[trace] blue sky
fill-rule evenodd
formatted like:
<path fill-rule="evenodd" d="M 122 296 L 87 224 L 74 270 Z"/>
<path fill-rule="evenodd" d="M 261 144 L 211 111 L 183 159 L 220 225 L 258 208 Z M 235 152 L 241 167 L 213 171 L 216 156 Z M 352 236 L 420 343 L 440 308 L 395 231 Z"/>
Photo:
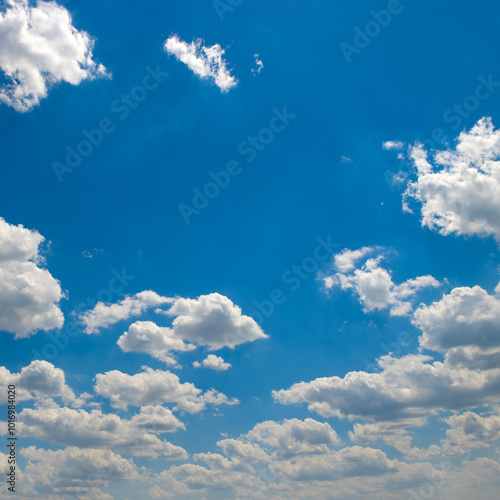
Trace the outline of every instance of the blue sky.
<path fill-rule="evenodd" d="M 329 499 L 424 498 L 496 498 L 500 465 L 500 300 L 498 247 L 500 239 L 500 77 L 498 66 L 500 11 L 496 3 L 389 1 L 377 2 L 292 1 L 146 2 L 36 2 L 5 0 L 0 11 L 0 124 L 2 128 L 0 200 L 0 332 L 4 346 L 0 371 L 2 388 L 16 384 L 19 443 L 16 458 L 16 492 L 19 498 Z M 3 405 L 2 430 L 7 441 L 7 407 Z"/>

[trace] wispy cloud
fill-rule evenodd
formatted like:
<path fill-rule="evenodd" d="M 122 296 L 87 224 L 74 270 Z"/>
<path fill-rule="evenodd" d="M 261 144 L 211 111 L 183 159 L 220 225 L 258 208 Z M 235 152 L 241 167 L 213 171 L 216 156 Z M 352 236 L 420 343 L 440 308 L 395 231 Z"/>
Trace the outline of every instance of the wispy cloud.
<path fill-rule="evenodd" d="M 170 55 L 174 55 L 177 59 L 187 65 L 189 69 L 202 79 L 210 79 L 219 87 L 222 92 L 227 92 L 238 84 L 235 77 L 231 75 L 230 70 L 226 67 L 226 62 L 223 58 L 225 51 L 219 44 L 208 46 L 203 45 L 204 40 L 198 39 L 189 43 L 182 41 L 177 35 L 173 35 L 166 40 L 164 47 L 165 51 Z"/>

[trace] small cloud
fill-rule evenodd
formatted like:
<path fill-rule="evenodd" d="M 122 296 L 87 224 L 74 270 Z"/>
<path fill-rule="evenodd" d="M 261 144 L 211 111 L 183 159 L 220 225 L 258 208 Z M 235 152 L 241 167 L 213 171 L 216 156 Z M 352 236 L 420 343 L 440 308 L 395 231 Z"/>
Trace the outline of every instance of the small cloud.
<path fill-rule="evenodd" d="M 387 141 L 382 144 L 383 149 L 386 150 L 400 150 L 404 148 L 405 145 L 406 144 L 400 141 Z"/>
<path fill-rule="evenodd" d="M 198 39 L 189 43 L 182 41 L 176 34 L 167 39 L 164 45 L 164 49 L 169 55 L 173 55 L 179 60 L 188 66 L 188 68 L 202 79 L 211 79 L 219 87 L 222 92 L 226 92 L 237 85 L 237 80 L 230 72 L 226 66 L 226 61 L 223 59 L 224 51 L 218 43 L 209 47 L 203 45 L 204 40 Z"/>
<path fill-rule="evenodd" d="M 223 358 L 212 354 L 209 354 L 206 359 L 201 362 L 197 361 L 193 362 L 193 368 L 199 368 L 204 367 L 210 369 L 218 371 L 225 371 L 229 369 L 232 365 L 228 363 L 224 362 Z"/>
<path fill-rule="evenodd" d="M 255 59 L 255 63 L 257 67 L 258 68 L 252 68 L 251 70 L 255 77 L 256 74 L 260 74 L 260 73 L 264 66 L 262 61 L 259 59 L 259 55 L 258 54 L 254 54 Z"/>
<path fill-rule="evenodd" d="M 341 156 L 341 162 L 344 163 L 352 163 L 353 161 L 352 159 L 346 156 Z"/>
<path fill-rule="evenodd" d="M 90 252 L 85 250 L 85 251 L 82 252 L 83 257 L 85 258 L 89 258 L 89 259 L 93 258 L 93 256 Z"/>

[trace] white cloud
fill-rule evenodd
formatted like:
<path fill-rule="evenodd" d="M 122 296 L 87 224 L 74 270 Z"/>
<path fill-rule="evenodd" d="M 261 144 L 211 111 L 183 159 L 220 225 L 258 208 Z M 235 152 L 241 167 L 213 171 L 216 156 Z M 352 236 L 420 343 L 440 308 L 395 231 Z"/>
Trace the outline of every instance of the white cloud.
<path fill-rule="evenodd" d="M 500 242 L 500 131 L 494 129 L 491 118 L 483 118 L 468 132 L 464 131 L 460 135 L 455 149 L 434 152 L 433 157 L 435 166 L 429 163 L 426 152 L 420 144 L 410 149 L 410 157 L 417 169 L 418 180 L 409 183 L 404 196 L 404 209 L 409 210 L 407 202 L 408 198 L 413 198 L 422 204 L 422 225 L 443 234 L 493 236 Z"/>
<path fill-rule="evenodd" d="M 204 367 L 210 369 L 218 371 L 224 371 L 229 369 L 232 365 L 225 362 L 223 358 L 212 354 L 209 355 L 200 363 L 199 361 L 195 361 L 192 365 L 196 368 Z"/>
<path fill-rule="evenodd" d="M 404 142 L 398 141 L 387 141 L 382 144 L 383 149 L 388 150 L 401 150 L 404 148 L 405 144 Z"/>
<path fill-rule="evenodd" d="M 409 299 L 415 295 L 420 290 L 427 287 L 437 287 L 441 284 L 431 276 L 421 276 L 414 279 L 410 279 L 397 286 L 393 281 L 390 272 L 380 266 L 380 262 L 383 260 L 382 249 L 375 247 L 364 247 L 354 251 L 347 249 L 334 256 L 334 268 L 339 271 L 333 275 L 323 277 L 323 281 L 327 290 L 337 286 L 344 290 L 352 290 L 358 295 L 359 301 L 363 304 L 365 313 L 376 310 L 390 309 L 391 316 L 400 316 L 409 314 L 412 310 L 412 303 Z M 374 258 L 365 258 L 375 252 L 380 254 Z M 365 259 L 360 267 L 356 269 L 356 265 L 360 264 L 361 259 Z"/>
<path fill-rule="evenodd" d="M 495 414 L 484 417 L 474 412 L 467 411 L 462 414 L 449 417 L 443 420 L 451 427 L 446 432 L 446 439 L 443 445 L 443 449 L 459 453 L 464 453 L 466 449 L 491 447 L 495 441 L 500 440 L 500 415 Z"/>
<path fill-rule="evenodd" d="M 291 461 L 277 462 L 270 467 L 274 472 L 287 479 L 294 481 L 334 481 L 349 477 L 360 477 L 379 476 L 391 472 L 397 472 L 396 463 L 389 460 L 383 451 L 356 446 L 345 448 L 339 451 L 315 456 L 300 456 Z"/>
<path fill-rule="evenodd" d="M 356 423 L 351 431 L 349 431 L 349 438 L 356 444 L 366 446 L 380 440 L 400 451 L 409 451 L 411 448 L 411 438 L 406 429 L 410 423 L 405 421 L 403 422 L 382 422 L 364 424 Z M 423 425 L 425 422 L 425 418 L 411 422 L 411 425 Z"/>
<path fill-rule="evenodd" d="M 340 443 L 340 439 L 334 429 L 327 423 L 322 423 L 310 418 L 303 420 L 291 419 L 280 422 L 270 421 L 266 421 L 258 424 L 245 436 L 248 440 L 258 442 L 273 449 L 279 458 L 287 458 L 306 453 L 327 453 L 330 446 L 334 446 Z"/>
<path fill-rule="evenodd" d="M 238 345 L 267 337 L 252 317 L 242 315 L 240 308 L 225 296 L 215 293 L 201 296 L 196 299 L 174 298 L 161 297 L 154 292 L 148 291 L 127 298 L 117 304 L 109 305 L 98 303 L 93 310 L 79 317 L 87 326 L 86 333 L 92 333 L 103 327 L 129 317 L 141 314 L 148 308 L 163 304 L 172 304 L 169 310 L 156 309 L 157 313 L 168 316 L 175 316 L 171 327 L 162 327 L 150 321 L 140 321 L 133 323 L 125 333 L 116 342 L 124 352 L 144 352 L 175 367 L 179 366 L 172 353 L 192 350 L 199 346 L 205 346 L 212 350 L 217 350 L 226 347 L 234 348 Z M 226 364 L 219 362 L 216 356 L 210 355 L 203 363 L 205 367 L 215 369 L 227 369 Z"/>
<path fill-rule="evenodd" d="M 345 249 L 340 252 L 334 256 L 334 266 L 336 270 L 342 273 L 348 273 L 355 270 L 358 261 L 378 248 L 379 247 L 363 247 L 356 250 Z"/>
<path fill-rule="evenodd" d="M 67 82 L 73 85 L 78 85 L 84 80 L 107 76 L 105 68 L 100 64 L 98 65 L 92 60 L 94 41 L 86 32 L 77 30 L 72 24 L 72 19 L 67 9 L 54 2 L 39 1 L 36 6 L 31 6 L 27 0 L 6 0 L 8 7 L 0 15 L 0 67 L 10 82 L 0 87 L 0 100 L 20 112 L 28 112 L 48 95 L 48 88 L 60 82 Z"/>
<path fill-rule="evenodd" d="M 240 439 L 225 439 L 217 442 L 217 446 L 224 452 L 224 454 L 230 458 L 232 462 L 244 465 L 267 464 L 271 463 L 271 457 L 258 444 L 250 442 L 245 442 Z M 198 459 L 202 455 L 198 454 Z M 207 461 L 205 457 L 205 462 Z"/>
<path fill-rule="evenodd" d="M 478 285 L 472 288 L 462 287 L 453 289 L 448 295 L 444 295 L 441 300 L 430 305 L 423 305 L 415 311 L 414 322 L 423 332 L 420 338 L 420 344 L 422 348 L 447 353 L 448 361 L 456 366 L 466 366 L 470 368 L 497 368 L 500 357 L 500 299 L 490 295 Z"/>
<path fill-rule="evenodd" d="M 155 476 L 154 483 L 160 490 L 158 494 L 165 490 L 191 498 L 210 498 L 214 495 L 220 497 L 221 489 L 228 498 L 287 500 L 291 498 L 302 500 L 316 499 L 321 500 L 357 500 L 361 498 L 369 500 L 412 498 L 419 498 L 419 492 L 429 493 L 428 485 L 432 486 L 432 493 L 443 500 L 453 500 L 461 496 L 461 491 L 475 492 L 475 497 L 485 500 L 495 498 L 495 488 L 500 467 L 497 461 L 482 458 L 474 461 L 464 461 L 462 466 L 449 460 L 440 462 L 437 468 L 428 463 L 407 463 L 391 459 L 381 450 L 358 446 L 345 447 L 339 450 L 332 449 L 340 444 L 337 434 L 328 425 L 309 419 L 302 421 L 295 419 L 281 422 L 262 422 L 249 432 L 236 439 L 225 439 L 216 443 L 223 453 L 198 453 L 193 456 L 194 461 L 205 464 L 191 463 L 172 467 Z M 385 422 L 372 425 L 369 429 L 357 427 L 357 441 L 376 442 L 378 432 L 389 441 L 391 428 L 400 436 L 401 424 Z M 413 419 L 412 424 L 421 425 L 426 419 Z M 443 450 L 426 450 L 427 455 L 431 456 Z M 411 447 L 412 454 L 420 450 Z M 490 433 L 484 438 L 497 436 Z M 412 496 L 412 491 L 417 491 L 416 496 Z"/>
<path fill-rule="evenodd" d="M 116 370 L 96 375 L 95 392 L 109 399 L 113 407 L 126 410 L 129 405 L 135 406 L 154 405 L 169 403 L 176 403 L 174 410 L 182 410 L 191 413 L 197 413 L 203 411 L 208 403 L 217 406 L 224 404 L 237 404 L 238 400 L 229 400 L 225 395 L 213 390 L 209 390 L 203 394 L 201 390 L 197 388 L 191 383 L 181 383 L 178 376 L 169 371 L 155 370 L 146 367 L 143 372 L 133 375 L 129 375 Z"/>
<path fill-rule="evenodd" d="M 136 456 L 158 457 L 172 460 L 187 459 L 187 453 L 183 449 L 168 442 L 160 440 L 155 433 L 173 432 L 186 427 L 166 408 L 153 406 L 142 407 L 139 414 L 128 420 L 121 419 L 118 415 L 110 414 L 104 414 L 101 410 L 95 409 L 90 412 L 55 406 L 54 407 L 30 409 L 26 408 L 19 415 L 19 430 L 21 435 L 35 438 L 52 443 L 81 448 L 98 448 L 111 449 Z"/>
<path fill-rule="evenodd" d="M 125 459 L 109 450 L 101 449 L 81 449 L 74 447 L 54 451 L 50 450 L 38 449 L 33 446 L 20 449 L 20 454 L 28 461 L 19 485 L 22 494 L 27 493 L 26 498 L 37 498 L 58 499 L 66 495 L 76 496 L 81 499 L 111 500 L 110 496 L 102 492 L 98 487 L 108 486 L 110 481 L 118 480 L 125 481 L 137 481 L 140 476 L 137 468 L 131 459 Z"/>
<path fill-rule="evenodd" d="M 259 479 L 246 472 L 237 470 L 231 470 L 229 465 L 225 467 L 221 466 L 209 469 L 196 464 L 184 464 L 186 465 L 175 466 L 157 476 L 156 480 L 164 484 L 171 489 L 176 486 L 178 490 L 183 493 L 194 493 L 198 496 L 194 498 L 200 498 L 197 491 L 207 489 L 205 488 L 218 490 L 235 488 L 242 486 L 253 487 Z"/>
<path fill-rule="evenodd" d="M 381 369 L 380 373 L 350 372 L 343 378 L 337 377 L 326 377 L 295 384 L 288 390 L 273 391 L 273 396 L 277 402 L 285 405 L 302 403 L 307 403 L 310 411 L 314 411 L 324 417 L 361 418 L 381 421 L 388 420 L 412 419 L 436 415 L 439 411 L 456 410 L 488 404 L 497 401 L 500 394 L 500 369 L 484 371 L 470 370 L 461 367 L 455 368 L 446 363 L 434 361 L 429 356 L 415 355 L 408 355 L 398 359 L 388 356 L 383 356 L 377 361 Z"/>
<path fill-rule="evenodd" d="M 174 494 L 161 489 L 157 484 L 150 489 L 149 494 L 149 498 L 160 500 L 165 500 L 170 499 L 174 497 Z"/>
<path fill-rule="evenodd" d="M 118 339 L 117 343 L 124 352 L 144 352 L 174 367 L 178 367 L 178 363 L 170 353 L 173 351 L 189 351 L 196 348 L 194 344 L 185 343 L 182 339 L 175 336 L 175 332 L 171 328 L 158 326 L 154 323 L 150 321 L 139 321 L 132 324 L 127 331 Z"/>
<path fill-rule="evenodd" d="M 255 77 L 256 74 L 260 74 L 264 66 L 263 62 L 259 59 L 259 55 L 258 54 L 254 54 L 256 68 L 252 68 L 252 70 L 251 70 Z"/>
<path fill-rule="evenodd" d="M 218 43 L 209 47 L 203 45 L 204 40 L 200 39 L 193 41 L 189 44 L 179 39 L 178 35 L 173 35 L 166 40 L 164 47 L 165 51 L 170 55 L 174 55 L 177 59 L 187 65 L 190 70 L 202 79 L 210 79 L 219 87 L 222 92 L 226 92 L 237 85 L 237 80 L 231 74 L 226 65 L 226 61 L 223 59 L 224 51 Z"/>
<path fill-rule="evenodd" d="M 16 226 L 7 223 L 4 219 L 0 217 L 0 329 L 7 332 L 14 333 L 16 338 L 26 338 L 41 330 L 50 330 L 63 327 L 64 317 L 58 305 L 59 301 L 64 297 L 59 281 L 53 278 L 47 270 L 40 267 L 45 261 L 40 254 L 40 245 L 46 240 L 36 231 L 27 229 L 20 225 Z"/>
<path fill-rule="evenodd" d="M 92 310 L 81 314 L 78 318 L 85 326 L 85 333 L 91 334 L 98 333 L 100 329 L 105 328 L 131 317 L 142 315 L 147 309 L 174 302 L 172 298 L 163 297 L 152 291 L 145 291 L 127 297 L 115 304 L 105 304 L 99 301 Z"/>
<path fill-rule="evenodd" d="M 167 311 L 158 311 L 169 316 L 176 316 L 172 324 L 174 336 L 201 346 L 206 346 L 211 350 L 216 350 L 226 347 L 233 348 L 238 345 L 267 337 L 252 317 L 241 315 L 241 309 L 226 297 L 217 293 L 207 294 L 194 299 L 176 298 L 171 308 Z"/>
<path fill-rule="evenodd" d="M 16 397 L 19 401 L 37 398 L 44 398 L 61 397 L 64 402 L 72 404 L 74 406 L 80 406 L 84 401 L 87 395 L 83 395 L 79 398 L 76 397 L 72 389 L 66 384 L 63 370 L 56 368 L 49 362 L 42 360 L 35 360 L 30 363 L 30 365 L 23 367 L 19 373 L 12 373 L 4 367 L 0 367 L 0 385 L 6 394 L 7 392 L 6 386 L 11 384 L 16 385 Z"/>

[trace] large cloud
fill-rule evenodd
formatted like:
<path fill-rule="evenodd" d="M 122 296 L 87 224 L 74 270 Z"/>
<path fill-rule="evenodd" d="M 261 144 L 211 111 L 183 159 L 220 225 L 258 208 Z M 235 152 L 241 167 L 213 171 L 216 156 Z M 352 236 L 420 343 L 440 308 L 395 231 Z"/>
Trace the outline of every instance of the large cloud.
<path fill-rule="evenodd" d="M 72 389 L 66 384 L 64 372 L 47 361 L 41 360 L 34 360 L 29 366 L 23 367 L 19 373 L 12 373 L 4 367 L 0 367 L 0 386 L 5 394 L 7 391 L 6 386 L 13 384 L 16 386 L 16 398 L 20 401 L 34 398 L 38 398 L 42 399 L 47 398 L 61 397 L 66 404 L 70 403 L 74 406 L 80 406 L 88 395 L 84 394 L 79 398 L 76 397 Z"/>
<path fill-rule="evenodd" d="M 257 442 L 270 448 L 274 449 L 276 454 L 282 458 L 288 458 L 299 454 L 322 453 L 326 453 L 329 446 L 333 446 L 339 444 L 340 440 L 334 429 L 327 423 L 322 423 L 310 418 L 304 420 L 290 419 L 282 422 L 270 421 L 266 421 L 258 424 L 245 436 L 248 440 Z"/>
<path fill-rule="evenodd" d="M 334 256 L 334 268 L 338 273 L 322 277 L 327 290 L 337 286 L 344 290 L 352 290 L 357 294 L 365 312 L 389 309 L 392 316 L 400 316 L 408 314 L 412 311 L 411 299 L 420 289 L 428 287 L 437 287 L 441 284 L 431 276 L 420 276 L 414 279 L 410 279 L 398 285 L 393 282 L 390 272 L 379 266 L 384 257 L 382 248 L 377 247 L 364 247 L 355 251 L 346 249 Z M 365 262 L 360 265 L 362 258 Z M 365 258 L 374 254 L 372 258 Z"/>
<path fill-rule="evenodd" d="M 422 204 L 422 225 L 445 235 L 453 234 L 466 235 L 493 236 L 500 242 L 500 131 L 494 129 L 491 118 L 483 118 L 468 132 L 461 132 L 455 149 L 434 152 L 433 156 L 434 166 L 429 162 L 427 153 L 420 144 L 410 149 L 410 157 L 417 170 L 417 180 L 409 183 L 405 195 L 404 208 L 408 210 L 407 198 L 414 198 Z"/>
<path fill-rule="evenodd" d="M 419 355 L 408 355 L 398 359 L 388 356 L 381 357 L 378 361 L 381 368 L 380 373 L 350 372 L 344 377 L 331 377 L 319 378 L 309 382 L 297 383 L 287 390 L 273 391 L 274 399 L 283 404 L 307 403 L 310 411 L 314 411 L 325 417 L 356 418 L 372 419 L 381 421 L 386 420 L 412 419 L 433 415 L 445 410 L 457 410 L 496 402 L 500 396 L 500 369 L 485 371 L 470 370 L 452 367 L 448 363 L 436 362 L 430 363 L 432 357 Z"/>
<path fill-rule="evenodd" d="M 0 100 L 20 112 L 29 111 L 48 95 L 48 87 L 60 82 L 67 82 L 73 85 L 77 85 L 84 80 L 106 76 L 106 69 L 100 64 L 98 65 L 92 60 L 94 41 L 86 32 L 77 30 L 72 24 L 71 16 L 66 9 L 55 2 L 38 2 L 36 7 L 30 5 L 28 0 L 6 0 L 7 9 L 0 13 L 0 67 L 10 82 L 0 87 Z"/>
<path fill-rule="evenodd" d="M 187 65 L 190 70 L 202 79 L 210 79 L 219 87 L 222 92 L 226 92 L 237 85 L 237 80 L 231 74 L 226 65 L 226 61 L 223 59 L 224 51 L 218 43 L 212 46 L 203 46 L 203 40 L 198 39 L 188 44 L 180 39 L 177 35 L 173 35 L 166 40 L 164 47 L 165 51 L 170 55 L 174 55 L 177 59 Z"/>
<path fill-rule="evenodd" d="M 443 420 L 451 427 L 446 432 L 446 440 L 443 448 L 460 453 L 472 448 L 484 448 L 493 446 L 495 442 L 500 439 L 500 416 L 497 409 L 497 414 L 482 416 L 473 412 L 465 412 L 459 415 L 453 415 Z"/>
<path fill-rule="evenodd" d="M 137 467 L 130 459 L 125 459 L 109 450 L 101 449 L 80 449 L 72 446 L 62 450 L 45 450 L 31 446 L 21 449 L 20 453 L 27 462 L 26 466 L 16 492 L 22 494 L 21 498 L 42 498 L 54 500 L 69 496 L 80 499 L 111 500 L 112 497 L 102 492 L 100 488 L 108 486 L 110 481 L 118 480 L 125 481 L 137 481 L 140 477 Z"/>
<path fill-rule="evenodd" d="M 125 352 L 144 352 L 172 366 L 177 367 L 178 363 L 171 353 L 174 351 L 189 351 L 195 349 L 195 345 L 184 342 L 181 338 L 175 336 L 174 330 L 168 327 L 161 327 L 150 321 L 139 321 L 132 324 L 124 334 L 117 341 L 118 346 Z"/>
<path fill-rule="evenodd" d="M 57 303 L 64 297 L 59 281 L 53 278 L 47 270 L 40 267 L 44 262 L 43 258 L 40 254 L 40 246 L 45 239 L 37 231 L 25 229 L 22 225 L 17 226 L 9 224 L 0 217 L 0 329 L 15 334 L 16 338 L 28 337 L 40 330 L 48 330 L 61 328 L 64 322 L 64 317 Z"/>
<path fill-rule="evenodd" d="M 176 403 L 174 410 L 182 410 L 191 413 L 197 413 L 204 410 L 207 404 L 218 406 L 224 404 L 237 404 L 238 400 L 230 400 L 223 394 L 213 390 L 209 390 L 204 393 L 192 383 L 181 383 L 178 376 L 169 371 L 155 370 L 146 367 L 144 372 L 133 375 L 129 375 L 116 370 L 96 375 L 95 392 L 109 399 L 113 407 L 126 410 L 128 406 L 160 405 L 166 403 Z"/>
<path fill-rule="evenodd" d="M 420 338 L 420 345 L 424 348 L 441 352 L 446 352 L 449 362 L 457 366 L 465 366 L 484 369 L 497 368 L 500 357 L 500 299 L 490 295 L 478 285 L 472 288 L 464 287 L 454 289 L 439 301 L 427 306 L 423 305 L 415 311 L 414 322 L 423 332 Z"/>
<path fill-rule="evenodd" d="M 174 303 L 167 311 L 157 309 L 158 313 L 170 316 L 175 316 L 171 327 L 160 327 L 151 322 L 136 322 L 119 338 L 118 344 L 125 352 L 147 352 L 158 359 L 163 360 L 171 364 L 175 364 L 175 360 L 171 356 L 171 351 L 183 351 L 190 350 L 195 346 L 206 346 L 210 350 L 217 350 L 226 347 L 232 348 L 244 343 L 267 338 L 253 318 L 243 315 L 240 308 L 234 304 L 229 298 L 217 293 L 207 294 L 194 299 L 178 298 L 170 300 Z"/>
<path fill-rule="evenodd" d="M 217 293 L 213 293 L 193 299 L 178 298 L 166 313 L 170 316 L 176 316 L 172 325 L 175 335 L 182 339 L 199 345 L 206 346 L 211 350 L 216 350 L 225 347 L 233 348 L 238 345 L 267 337 L 252 317 L 241 315 L 241 309 L 226 297 Z"/>
<path fill-rule="evenodd" d="M 174 460 L 187 459 L 187 453 L 181 448 L 158 438 L 155 433 L 173 432 L 185 426 L 168 409 L 158 406 L 142 407 L 139 414 L 128 420 L 121 419 L 118 415 L 110 414 L 105 414 L 100 410 L 96 409 L 89 412 L 62 407 L 53 406 L 33 409 L 23 409 L 19 416 L 19 430 L 21 435 L 27 437 L 34 437 L 43 441 L 81 448 L 109 449 L 137 456 L 159 457 Z"/>

